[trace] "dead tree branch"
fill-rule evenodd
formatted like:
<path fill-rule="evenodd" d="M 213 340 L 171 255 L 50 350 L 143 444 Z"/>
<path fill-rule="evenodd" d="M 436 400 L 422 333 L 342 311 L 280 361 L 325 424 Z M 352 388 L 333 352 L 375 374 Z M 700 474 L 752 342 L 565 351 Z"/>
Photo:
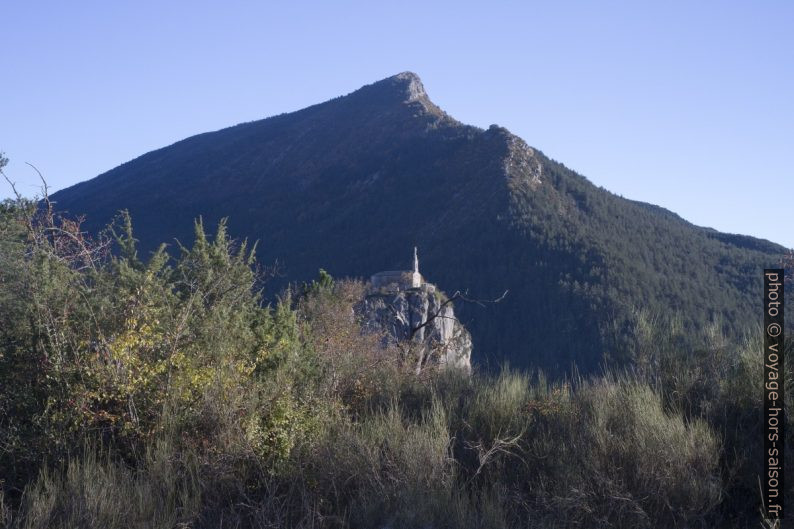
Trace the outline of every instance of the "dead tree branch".
<path fill-rule="evenodd" d="M 440 305 L 435 311 L 431 313 L 425 321 L 415 327 L 413 327 L 410 334 L 410 338 L 412 339 L 418 331 L 433 322 L 436 318 L 443 317 L 441 314 L 445 307 L 458 299 L 465 302 L 474 303 L 484 308 L 486 304 L 493 304 L 501 302 L 507 295 L 509 291 L 505 289 L 505 292 L 499 297 L 495 299 L 489 300 L 476 299 L 468 297 L 468 291 L 457 291 Z"/>

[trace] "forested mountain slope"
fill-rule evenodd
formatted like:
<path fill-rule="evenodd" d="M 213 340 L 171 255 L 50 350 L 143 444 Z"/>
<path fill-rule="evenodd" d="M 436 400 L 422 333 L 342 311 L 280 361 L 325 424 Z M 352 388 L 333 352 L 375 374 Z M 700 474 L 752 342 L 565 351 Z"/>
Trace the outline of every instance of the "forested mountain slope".
<path fill-rule="evenodd" d="M 567 369 L 573 360 L 583 369 L 593 368 L 606 352 L 619 357 L 631 347 L 633 313 L 639 309 L 667 315 L 680 315 L 693 332 L 718 319 L 728 331 L 759 321 L 761 268 L 776 266 L 785 249 L 768 241 L 721 233 L 692 225 L 666 209 L 618 197 L 534 149 L 502 127 L 493 126 L 486 130 L 461 124 L 430 101 L 415 73 L 403 73 L 364 87 L 348 95 L 305 109 L 192 137 L 132 160 L 95 178 L 59 192 L 52 197 L 60 209 L 86 216 L 86 227 L 96 232 L 121 209 L 129 209 L 143 248 L 152 249 L 162 241 L 190 241 L 194 218 L 202 216 L 207 226 L 228 216 L 231 235 L 257 240 L 260 262 L 278 262 L 283 275 L 271 283 L 271 294 L 287 281 L 310 279 L 321 266 L 335 276 L 367 277 L 377 271 L 408 267 L 413 245 L 419 247 L 423 275 L 448 292 L 466 288 L 473 298 L 495 298 L 509 290 L 503 302 L 485 307 L 461 305 L 459 315 L 474 336 L 474 363 L 509 359 L 512 365 Z"/>

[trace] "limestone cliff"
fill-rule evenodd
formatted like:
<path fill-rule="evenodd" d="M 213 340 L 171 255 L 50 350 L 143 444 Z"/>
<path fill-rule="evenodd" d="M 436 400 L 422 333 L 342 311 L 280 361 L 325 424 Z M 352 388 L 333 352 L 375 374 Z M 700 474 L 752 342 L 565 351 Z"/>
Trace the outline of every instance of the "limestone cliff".
<path fill-rule="evenodd" d="M 431 284 L 424 283 L 421 287 L 395 290 L 370 288 L 364 299 L 357 305 L 356 310 L 362 318 L 362 324 L 365 332 L 382 333 L 386 342 L 401 345 L 407 349 L 416 357 L 417 371 L 429 366 L 436 366 L 442 368 L 453 367 L 471 371 L 471 361 L 472 343 L 470 334 L 460 322 L 456 319 L 452 303 L 445 303 L 448 299 Z"/>

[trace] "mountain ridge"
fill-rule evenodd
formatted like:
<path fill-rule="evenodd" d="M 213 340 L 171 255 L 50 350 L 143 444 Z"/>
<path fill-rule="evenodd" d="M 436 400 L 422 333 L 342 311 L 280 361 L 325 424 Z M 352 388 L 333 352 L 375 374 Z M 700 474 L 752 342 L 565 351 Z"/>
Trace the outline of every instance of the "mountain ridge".
<path fill-rule="evenodd" d="M 197 135 L 143 155 L 102 175 L 52 195 L 58 206 L 77 214 L 86 213 L 88 230 L 97 231 L 121 209 L 129 209 L 144 249 L 153 249 L 159 242 L 191 237 L 192 219 L 202 215 L 208 225 L 229 216 L 232 234 L 261 240 L 260 255 L 266 262 L 281 261 L 287 274 L 283 280 L 307 280 L 321 266 L 335 275 L 365 277 L 378 270 L 399 268 L 406 250 L 418 245 L 425 265 L 446 292 L 466 288 L 482 299 L 511 291 L 503 303 L 487 309 L 461 307 L 461 316 L 473 334 L 476 357 L 508 358 L 518 365 L 539 365 L 552 370 L 565 369 L 572 361 L 593 369 L 604 353 L 630 347 L 633 308 L 640 304 L 661 312 L 683 312 L 693 331 L 715 318 L 738 322 L 750 320 L 760 288 L 752 275 L 784 252 L 782 245 L 702 229 L 660 207 L 619 197 L 548 157 L 503 127 L 480 128 L 458 122 L 431 101 L 417 75 L 405 71 L 342 96 L 293 112 Z M 615 339 L 612 326 L 622 329 Z"/>

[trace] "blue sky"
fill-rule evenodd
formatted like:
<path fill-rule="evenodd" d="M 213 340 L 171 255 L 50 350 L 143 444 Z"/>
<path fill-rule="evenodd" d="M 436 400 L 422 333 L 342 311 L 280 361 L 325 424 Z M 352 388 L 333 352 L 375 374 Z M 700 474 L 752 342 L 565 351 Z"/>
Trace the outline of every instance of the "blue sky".
<path fill-rule="evenodd" d="M 794 2 L 482 2 L 194 2 L 49 2 L 8 0 L 3 3 L 0 32 L 3 80 L 0 84 L 0 148 L 12 161 L 7 171 L 26 195 L 37 193 L 37 177 L 23 162 L 35 163 L 55 190 L 90 178 L 139 155 L 194 134 L 297 109 L 331 98 L 406 69 L 419 73 L 432 100 L 460 121 L 484 127 L 498 123 L 606 189 L 627 197 L 663 205 L 695 223 L 729 232 L 751 234 L 794 247 L 794 44 Z M 10 190 L 0 186 L 0 197 L 9 196 Z"/>

